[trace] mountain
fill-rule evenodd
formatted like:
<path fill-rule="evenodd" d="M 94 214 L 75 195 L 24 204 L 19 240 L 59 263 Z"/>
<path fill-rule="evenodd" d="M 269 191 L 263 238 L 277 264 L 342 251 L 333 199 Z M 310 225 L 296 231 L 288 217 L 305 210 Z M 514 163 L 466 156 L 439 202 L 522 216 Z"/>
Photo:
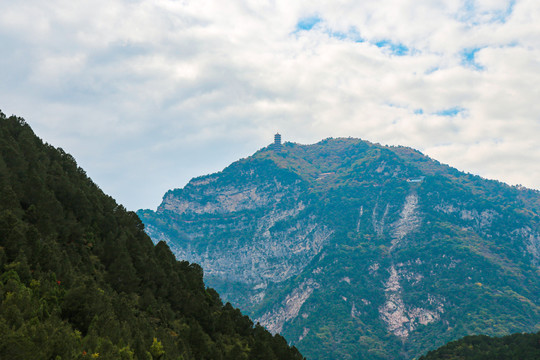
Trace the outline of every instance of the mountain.
<path fill-rule="evenodd" d="M 420 357 L 420 360 L 442 360 L 446 359 L 461 360 L 491 360 L 495 359 L 514 360 L 535 360 L 540 359 L 540 332 L 535 334 L 515 334 L 498 338 L 494 338 L 483 335 L 469 336 L 450 343 L 434 351 L 430 351 L 427 355 Z"/>
<path fill-rule="evenodd" d="M 0 359 L 223 359 L 304 359 L 297 350 L 288 346 L 282 337 L 272 335 L 229 304 L 223 305 L 217 292 L 204 286 L 201 266 L 185 261 L 178 262 L 165 243 L 153 244 L 136 214 L 128 211 L 104 193 L 86 175 L 69 154 L 42 142 L 23 119 L 13 116 L 8 118 L 0 111 Z"/>
<path fill-rule="evenodd" d="M 269 146 L 217 173 L 192 179 L 184 188 L 167 191 L 158 210 L 137 211 L 153 241 L 166 241 L 177 258 L 197 262 L 204 268 L 206 282 L 216 288 L 225 299 L 249 314 L 273 333 L 280 333 L 309 359 L 411 359 L 452 340 L 471 334 L 503 335 L 515 332 L 540 330 L 540 193 L 463 173 L 409 148 L 384 146 L 350 138 L 325 139 L 314 145 L 286 143 L 282 147 Z"/>

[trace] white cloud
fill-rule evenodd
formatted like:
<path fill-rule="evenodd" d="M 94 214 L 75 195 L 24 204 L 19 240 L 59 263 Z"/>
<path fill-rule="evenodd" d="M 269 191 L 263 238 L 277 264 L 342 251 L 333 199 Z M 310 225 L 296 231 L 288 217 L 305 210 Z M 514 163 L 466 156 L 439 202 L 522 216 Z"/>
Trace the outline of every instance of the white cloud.
<path fill-rule="evenodd" d="M 356 136 L 376 142 L 416 147 L 441 161 L 484 176 L 540 188 L 539 106 L 540 50 L 540 4 L 532 0 L 503 1 L 336 1 L 329 3 L 318 1 L 156 1 L 100 0 L 93 1 L 33 0 L 22 2 L 5 2 L 0 5 L 0 39 L 6 50 L 0 58 L 0 110 L 24 116 L 40 136 L 72 153 L 101 187 L 131 209 L 156 206 L 166 189 L 181 186 L 191 177 L 215 171 L 269 143 L 278 129 L 286 140 L 309 143 L 331 136 Z"/>

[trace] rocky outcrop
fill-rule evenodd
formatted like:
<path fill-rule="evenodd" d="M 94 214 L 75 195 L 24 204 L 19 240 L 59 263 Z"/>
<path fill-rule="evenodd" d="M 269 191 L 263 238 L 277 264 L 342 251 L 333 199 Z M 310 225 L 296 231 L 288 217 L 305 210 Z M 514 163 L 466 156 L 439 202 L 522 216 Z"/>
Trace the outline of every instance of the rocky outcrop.
<path fill-rule="evenodd" d="M 192 181 L 181 191 L 170 191 L 166 193 L 157 212 L 171 211 L 177 214 L 222 214 L 250 210 L 273 205 L 280 202 L 283 197 L 297 198 L 299 190 L 296 182 L 285 183 L 276 178 L 266 179 L 260 179 L 252 168 L 238 174 L 238 179 L 246 182 L 235 182 L 230 184 L 230 174 L 216 174 Z"/>
<path fill-rule="evenodd" d="M 156 239 L 172 243 L 171 248 L 177 257 L 201 264 L 205 270 L 207 276 L 215 277 L 253 285 L 264 284 L 268 281 L 281 282 L 299 273 L 321 250 L 332 233 L 328 227 L 319 223 L 315 217 L 306 217 L 295 221 L 289 226 L 279 230 L 272 229 L 277 222 L 293 218 L 300 212 L 303 206 L 300 202 L 296 208 L 283 210 L 271 210 L 265 215 L 258 219 L 252 229 L 247 227 L 244 229 L 249 237 L 246 241 L 238 236 L 227 239 L 225 243 L 209 244 L 202 246 L 196 243 L 198 236 L 191 239 L 182 244 L 175 242 L 162 232 L 151 226 L 147 227 L 147 232 Z"/>
<path fill-rule="evenodd" d="M 272 333 L 280 333 L 282 330 L 285 323 L 295 319 L 298 315 L 302 306 L 305 302 L 308 299 L 315 289 L 319 289 L 320 285 L 312 279 L 308 279 L 302 283 L 296 288 L 279 304 L 271 311 L 263 315 L 257 320 Z M 307 335 L 307 331 L 303 336 Z"/>
<path fill-rule="evenodd" d="M 177 223 L 167 231 L 163 231 L 163 227 L 152 224 L 147 224 L 146 231 L 156 241 L 162 240 L 168 243 L 176 257 L 200 264 L 205 271 L 205 278 L 217 287 L 225 299 L 234 303 L 253 306 L 264 300 L 268 284 L 280 283 L 298 274 L 320 253 L 334 231 L 316 215 L 306 210 L 306 204 L 301 197 L 303 193 L 302 181 L 294 177 L 264 176 L 267 169 L 249 165 L 239 170 L 239 174 L 228 171 L 193 180 L 184 189 L 167 192 L 157 214 L 169 214 Z M 220 288 L 220 284 L 234 283 L 241 287 L 243 292 L 230 291 L 228 287 Z"/>
<path fill-rule="evenodd" d="M 405 304 L 403 297 L 403 288 L 400 282 L 402 279 L 417 285 L 422 280 L 423 274 L 405 270 L 411 262 L 407 264 L 401 263 L 397 265 L 392 264 L 388 270 L 389 277 L 385 284 L 384 290 L 386 302 L 378 308 L 382 320 L 386 323 L 388 331 L 405 340 L 409 335 L 417 326 L 417 324 L 426 325 L 439 319 L 443 309 L 442 302 L 436 310 L 430 310 L 416 306 L 419 304 Z M 418 208 L 418 195 L 415 193 L 410 193 L 406 198 L 401 210 L 399 218 L 396 222 L 392 224 L 392 238 L 389 253 L 392 259 L 396 248 L 403 245 L 404 239 L 420 227 L 420 218 Z M 422 264 L 421 260 L 417 259 L 415 264 Z M 369 269 L 374 269 L 373 264 Z"/>
<path fill-rule="evenodd" d="M 409 319 L 407 315 L 407 311 L 401 295 L 401 288 L 397 272 L 393 265 L 390 269 L 390 276 L 385 285 L 385 291 L 386 301 L 383 306 L 379 308 L 379 311 L 383 320 L 387 325 L 389 331 L 400 337 L 404 338 L 408 336 L 409 332 L 408 326 L 405 326 L 409 323 Z"/>
<path fill-rule="evenodd" d="M 454 214 L 460 219 L 464 221 L 476 229 L 481 230 L 489 228 L 495 219 L 501 215 L 493 209 L 486 209 L 482 210 L 466 208 L 463 204 L 442 203 L 438 204 L 434 207 L 434 210 L 442 212 L 446 214 Z"/>
<path fill-rule="evenodd" d="M 524 253 L 532 258 L 533 264 L 540 268 L 540 233 L 534 231 L 529 227 L 525 227 L 513 231 L 512 233 L 517 240 L 524 243 Z"/>
<path fill-rule="evenodd" d="M 409 194 L 406 198 L 401 211 L 399 219 L 393 225 L 392 239 L 390 251 L 394 250 L 396 246 L 399 246 L 405 237 L 419 227 L 420 221 L 418 211 L 418 198 L 417 194 Z"/>
<path fill-rule="evenodd" d="M 427 301 L 422 302 L 432 307 L 429 309 L 417 306 L 420 304 L 405 304 L 402 294 L 403 289 L 400 283 L 400 278 L 406 277 L 408 281 L 412 280 L 418 282 L 422 280 L 422 275 L 418 274 L 409 274 L 406 272 L 398 272 L 394 266 L 389 269 L 390 275 L 385 285 L 385 293 L 386 301 L 379 309 L 382 319 L 387 325 L 388 330 L 400 338 L 405 339 L 409 336 L 410 332 L 414 331 L 419 325 L 427 325 L 440 319 L 440 315 L 444 313 L 444 305 L 442 301 L 438 300 L 432 295 L 426 293 Z"/>
<path fill-rule="evenodd" d="M 374 207 L 372 213 L 372 225 L 374 230 L 378 237 L 379 236 L 383 236 L 384 231 L 385 227 L 385 221 L 388 214 L 389 208 L 389 204 L 386 204 L 386 205 L 382 214 L 383 215 L 379 215 L 379 203 L 377 202 Z"/>

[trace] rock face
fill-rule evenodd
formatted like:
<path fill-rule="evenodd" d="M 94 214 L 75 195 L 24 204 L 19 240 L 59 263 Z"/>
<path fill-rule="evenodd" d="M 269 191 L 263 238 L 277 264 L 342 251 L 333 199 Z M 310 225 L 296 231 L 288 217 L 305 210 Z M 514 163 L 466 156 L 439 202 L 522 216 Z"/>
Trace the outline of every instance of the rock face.
<path fill-rule="evenodd" d="M 269 147 L 235 163 L 218 173 L 194 179 L 183 188 L 169 191 L 157 211 L 143 210 L 138 211 L 153 241 L 165 240 L 178 257 L 202 264 L 207 284 L 217 289 L 224 299 L 246 311 L 272 332 L 282 334 L 310 359 L 410 359 L 453 339 L 472 333 L 498 334 L 540 330 L 540 194 L 536 191 L 513 187 L 459 172 L 408 148 L 379 146 L 356 139 L 329 139 L 309 146 L 286 143 L 278 153 Z"/>
<path fill-rule="evenodd" d="M 216 283 L 226 299 L 245 306 L 256 305 L 264 298 L 268 283 L 279 283 L 299 274 L 321 250 L 333 232 L 314 215 L 309 213 L 301 197 L 305 192 L 305 185 L 301 178 L 275 167 L 267 160 L 257 160 L 228 169 L 223 172 L 194 180 L 183 189 L 167 192 L 156 214 L 169 214 L 168 222 L 175 232 L 172 237 L 170 230 L 158 223 L 147 223 L 147 231 L 156 241 L 163 240 L 170 244 L 177 257 L 199 263 L 205 270 L 205 276 L 209 283 Z M 230 284 L 234 284 L 243 290 L 231 289 Z"/>
<path fill-rule="evenodd" d="M 273 310 L 266 313 L 259 319 L 260 323 L 273 333 L 278 333 L 282 332 L 284 323 L 294 319 L 298 316 L 300 309 L 313 292 L 313 291 L 321 286 L 312 279 L 308 279 L 301 284 L 289 294 L 286 297 L 282 303 L 278 303 L 276 307 Z"/>

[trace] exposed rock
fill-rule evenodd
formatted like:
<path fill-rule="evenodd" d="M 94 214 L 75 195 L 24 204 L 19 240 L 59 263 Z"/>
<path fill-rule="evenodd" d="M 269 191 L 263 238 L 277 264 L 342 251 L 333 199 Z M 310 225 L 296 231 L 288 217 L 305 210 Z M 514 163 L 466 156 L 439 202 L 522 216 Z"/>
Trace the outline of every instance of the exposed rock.
<path fill-rule="evenodd" d="M 403 206 L 401 212 L 399 220 L 393 224 L 393 227 L 391 251 L 400 244 L 404 237 L 419 227 L 420 223 L 418 215 L 418 196 L 415 194 L 409 194 L 406 198 Z"/>
<path fill-rule="evenodd" d="M 536 266 L 540 267 L 540 233 L 534 231 L 529 227 L 525 227 L 520 229 L 513 231 L 513 235 L 518 237 L 525 245 L 524 252 L 532 257 L 532 261 Z"/>
<path fill-rule="evenodd" d="M 310 330 L 309 328 L 305 328 L 304 326 L 303 331 L 303 332 L 301 336 L 299 337 L 298 342 L 301 342 L 308 334 Z"/>
<path fill-rule="evenodd" d="M 426 325 L 440 319 L 440 314 L 444 313 L 444 306 L 442 302 L 436 300 L 432 295 L 427 295 L 427 304 L 431 305 L 434 309 L 431 310 L 413 305 L 408 306 L 404 303 L 402 295 L 402 288 L 399 281 L 400 275 L 393 265 L 389 270 L 390 276 L 385 285 L 386 302 L 379 309 L 382 320 L 387 324 L 388 331 L 404 339 L 408 337 L 411 331 L 415 330 L 418 324 Z"/>
<path fill-rule="evenodd" d="M 281 332 L 284 324 L 289 321 L 297 317 L 300 310 L 305 301 L 308 299 L 315 289 L 319 288 L 319 284 L 312 279 L 308 279 L 295 289 L 272 311 L 261 316 L 257 321 L 267 328 L 273 334 Z"/>
<path fill-rule="evenodd" d="M 434 210 L 442 212 L 446 214 L 451 214 L 457 212 L 459 209 L 452 204 L 444 203 L 440 203 L 442 204 L 437 204 L 434 208 Z"/>
<path fill-rule="evenodd" d="M 302 217 L 289 226 L 276 230 L 275 226 L 278 222 L 294 218 L 304 210 L 305 206 L 301 201 L 297 203 L 292 203 L 292 207 L 276 207 L 264 208 L 265 214 L 254 220 L 252 224 L 243 227 L 236 225 L 237 231 L 251 232 L 251 238 L 249 242 L 244 242 L 239 238 L 227 238 L 227 246 L 222 248 L 222 244 L 209 244 L 201 248 L 198 239 L 204 237 L 204 232 L 191 233 L 189 241 L 180 243 L 169 238 L 167 234 L 158 230 L 155 226 L 149 225 L 146 230 L 154 240 L 163 240 L 167 242 L 177 257 L 201 264 L 205 271 L 205 276 L 249 284 L 266 284 L 267 281 L 280 282 L 300 273 L 313 257 L 319 254 L 326 242 L 333 232 L 327 226 L 320 224 L 315 216 Z M 231 211 L 238 211 L 238 206 L 231 205 L 232 201 L 230 196 L 226 202 L 218 200 L 219 206 L 215 207 L 216 202 L 200 207 L 195 207 L 195 212 L 200 213 L 206 210 L 210 215 L 227 208 Z M 250 203 L 259 206 L 270 203 L 270 194 L 258 196 Z M 190 205 L 181 200 L 176 201 L 166 200 L 166 205 L 177 210 Z M 264 298 L 264 293 L 259 291 L 250 297 L 250 302 L 257 303 Z M 291 190 L 285 186 L 280 186 L 282 191 Z M 198 225 L 194 223 L 189 223 L 190 228 Z M 206 224 L 201 222 L 199 229 Z M 258 193 L 254 190 L 248 194 Z M 221 250 L 217 251 L 218 246 Z"/>
<path fill-rule="evenodd" d="M 379 308 L 379 311 L 383 320 L 387 325 L 388 330 L 398 336 L 404 338 L 408 337 L 409 329 L 406 325 L 409 323 L 409 319 L 406 314 L 407 312 L 401 294 L 401 287 L 399 282 L 398 273 L 393 265 L 390 269 L 390 276 L 385 285 L 385 291 L 386 301 L 383 306 Z"/>
<path fill-rule="evenodd" d="M 356 226 L 356 232 L 359 232 L 360 230 L 361 223 L 361 219 L 363 215 L 363 206 L 361 206 L 359 211 L 358 220 Z"/>
<path fill-rule="evenodd" d="M 355 302 L 353 302 L 350 315 L 354 318 L 358 318 L 362 313 L 356 308 L 356 306 Z"/>
<path fill-rule="evenodd" d="M 375 272 L 379 269 L 380 266 L 379 263 L 375 262 L 376 263 L 371 264 L 368 269 L 370 273 L 371 274 Z"/>
<path fill-rule="evenodd" d="M 496 211 L 492 210 L 484 210 L 480 213 L 475 209 L 470 210 L 464 209 L 460 211 L 461 219 L 471 221 L 473 221 L 476 228 L 481 229 L 485 228 L 490 226 L 494 218 L 499 215 Z"/>
<path fill-rule="evenodd" d="M 373 210 L 372 217 L 372 225 L 375 232 L 378 236 L 382 236 L 384 232 L 385 226 L 385 221 L 388 214 L 389 208 L 389 204 L 386 204 L 385 210 L 380 219 L 376 218 L 378 217 L 378 204 L 377 202 Z"/>
<path fill-rule="evenodd" d="M 531 254 L 533 258 L 535 263 L 538 265 L 540 264 L 540 234 L 536 233 L 537 234 L 530 234 L 526 246 L 527 251 Z"/>

